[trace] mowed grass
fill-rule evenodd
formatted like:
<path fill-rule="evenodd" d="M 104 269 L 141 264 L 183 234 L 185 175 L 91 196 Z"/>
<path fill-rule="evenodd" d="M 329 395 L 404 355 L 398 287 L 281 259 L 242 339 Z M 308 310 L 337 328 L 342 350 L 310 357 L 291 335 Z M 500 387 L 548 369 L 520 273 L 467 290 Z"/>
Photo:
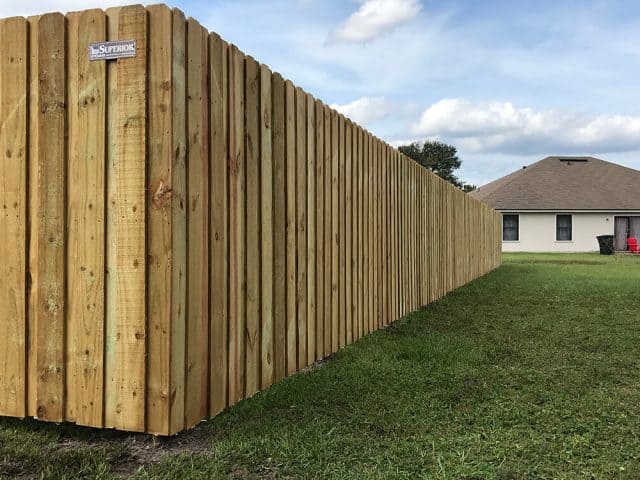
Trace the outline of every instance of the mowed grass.
<path fill-rule="evenodd" d="M 562 255 L 506 254 L 503 267 L 336 354 L 332 359 L 284 381 L 193 429 L 170 440 L 8 419 L 0 420 L 0 473 L 6 477 L 69 478 L 207 479 L 212 478 L 519 479 L 640 478 L 640 258 L 573 254 Z"/>

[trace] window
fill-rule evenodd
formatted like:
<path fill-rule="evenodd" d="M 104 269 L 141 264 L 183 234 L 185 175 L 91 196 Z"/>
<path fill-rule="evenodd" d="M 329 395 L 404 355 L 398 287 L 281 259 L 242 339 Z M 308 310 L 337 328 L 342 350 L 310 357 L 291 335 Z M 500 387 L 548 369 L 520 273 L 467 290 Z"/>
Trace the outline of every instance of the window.
<path fill-rule="evenodd" d="M 503 217 L 503 241 L 519 241 L 519 215 L 513 214 L 504 214 Z"/>
<path fill-rule="evenodd" d="M 556 215 L 556 241 L 572 241 L 572 216 L 564 214 L 562 215 Z"/>

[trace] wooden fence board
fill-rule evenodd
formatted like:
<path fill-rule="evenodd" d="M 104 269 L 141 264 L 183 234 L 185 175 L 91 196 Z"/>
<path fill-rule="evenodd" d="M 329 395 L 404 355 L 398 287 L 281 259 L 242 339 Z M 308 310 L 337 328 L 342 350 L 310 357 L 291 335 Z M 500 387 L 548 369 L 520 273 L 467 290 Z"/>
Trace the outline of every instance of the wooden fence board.
<path fill-rule="evenodd" d="M 228 178 L 228 136 L 229 128 L 228 119 L 229 107 L 228 58 L 228 45 L 216 34 L 211 34 L 209 47 L 210 59 L 210 159 L 211 211 L 211 286 L 211 300 L 210 387 L 210 412 L 212 416 L 223 410 L 228 404 L 228 359 L 229 297 L 228 260 L 229 244 L 228 193 L 229 189 Z"/>
<path fill-rule="evenodd" d="M 108 62 L 106 66 L 107 74 L 107 105 L 106 122 L 107 136 L 106 167 L 106 237 L 105 248 L 106 264 L 105 287 L 105 316 L 104 397 L 104 426 L 115 426 L 115 409 L 116 399 L 115 380 L 117 360 L 115 347 L 117 326 L 116 320 L 117 316 L 116 306 L 118 282 L 117 257 L 117 238 L 115 234 L 118 217 L 116 207 L 116 174 L 118 135 L 118 102 L 117 76 L 118 62 Z M 107 35 L 109 41 L 118 41 L 119 35 L 120 6 L 107 9 Z M 34 154 L 33 145 L 29 153 Z M 31 28 L 32 35 L 35 30 Z"/>
<path fill-rule="evenodd" d="M 101 399 L 103 395 L 104 317 L 105 225 L 105 129 L 106 71 L 104 63 L 90 62 L 82 47 L 90 43 L 106 40 L 106 18 L 102 10 L 89 10 L 68 15 L 68 96 L 77 100 L 69 103 L 68 124 L 67 234 L 68 238 L 67 262 L 68 290 L 67 328 L 67 386 L 66 419 L 81 425 L 102 425 L 103 412 Z"/>
<path fill-rule="evenodd" d="M 169 401 L 171 357 L 171 330 L 173 247 L 172 229 L 173 188 L 172 167 L 173 152 L 172 137 L 172 91 L 166 85 L 172 85 L 172 41 L 173 31 L 171 10 L 164 6 L 149 7 L 149 40 L 155 46 L 149 57 L 149 138 L 155 139 L 149 143 L 148 185 L 151 195 L 147 195 L 148 249 L 148 319 L 149 325 L 147 338 L 149 365 L 146 388 L 147 430 L 157 433 L 169 434 Z"/>
<path fill-rule="evenodd" d="M 260 320 L 261 316 L 260 291 L 261 266 L 260 257 L 260 123 L 260 72 L 258 63 L 252 57 L 247 57 L 245 68 L 245 79 L 246 177 L 246 263 L 251 268 L 246 268 L 246 298 L 247 306 L 245 338 L 246 348 L 246 396 L 250 397 L 259 390 L 261 377 L 260 366 Z"/>
<path fill-rule="evenodd" d="M 315 122 L 315 102 L 312 96 L 308 94 L 305 97 L 306 103 L 306 191 L 307 198 L 306 213 L 307 229 L 306 227 L 307 274 L 306 331 L 306 350 L 307 354 L 306 365 L 310 365 L 315 362 L 316 332 L 316 227 L 316 193 Z"/>
<path fill-rule="evenodd" d="M 273 137 L 272 141 L 273 157 L 273 200 L 274 204 L 273 225 L 274 234 L 273 241 L 274 249 L 273 253 L 274 259 L 273 309 L 274 321 L 274 381 L 278 381 L 286 376 L 287 326 L 287 233 L 286 225 L 287 221 L 286 184 L 285 131 L 285 90 L 283 77 L 277 73 L 272 76 L 272 91 Z"/>
<path fill-rule="evenodd" d="M 146 153 L 147 15 L 144 7 L 134 6 L 122 8 L 119 13 L 118 32 L 119 38 L 135 39 L 137 43 L 136 57 L 118 66 L 116 83 L 119 91 L 131 93 L 118 95 L 116 128 L 118 137 L 115 164 L 115 208 L 117 215 L 114 234 L 116 238 L 115 267 L 117 271 L 117 281 L 115 294 L 115 356 L 117 360 L 112 385 L 115 390 L 115 404 L 107 405 L 114 413 L 112 426 L 119 429 L 139 431 L 145 429 L 145 417 L 138 414 L 145 409 L 146 301 L 146 242 L 145 225 Z"/>
<path fill-rule="evenodd" d="M 339 343 L 340 348 L 345 346 L 346 334 L 346 212 L 345 189 L 346 172 L 345 165 L 345 118 L 340 114 L 338 114 L 338 184 L 338 208 L 339 220 L 337 249 L 338 247 L 339 263 L 338 296 L 339 300 L 338 321 Z"/>
<path fill-rule="evenodd" d="M 307 363 L 307 206 L 306 202 L 307 196 L 307 180 L 306 117 L 306 96 L 299 86 L 295 91 L 296 133 L 296 222 L 297 270 L 297 345 L 298 370 L 306 367 Z"/>
<path fill-rule="evenodd" d="M 339 284 L 339 188 L 339 162 L 338 153 L 339 149 L 338 140 L 338 115 L 336 111 L 331 111 L 331 200 L 332 204 L 331 209 L 331 253 L 332 257 L 331 272 L 331 297 L 332 301 L 331 310 L 331 351 L 337 351 L 339 347 L 339 294 L 338 290 Z"/>
<path fill-rule="evenodd" d="M 332 149 L 332 120 L 330 108 L 326 104 L 323 108 L 324 132 L 324 235 L 323 241 L 324 245 L 324 356 L 332 351 L 332 313 L 333 303 L 332 299 L 333 283 L 332 271 L 333 261 L 333 229 L 332 212 L 333 204 Z"/>
<path fill-rule="evenodd" d="M 31 238 L 37 237 L 36 248 L 36 260 L 31 272 L 35 298 L 30 315 L 34 315 L 35 323 L 36 372 L 35 395 L 36 417 L 51 421 L 63 421 L 65 413 L 65 339 L 64 335 L 65 303 L 65 174 L 65 101 L 66 97 L 65 78 L 65 18 L 59 14 L 48 14 L 39 17 L 31 27 L 37 30 L 37 43 L 30 46 L 36 51 L 35 65 L 31 72 L 38 80 L 35 115 L 31 117 L 30 130 L 36 131 L 35 138 L 37 144 L 34 175 L 36 195 L 35 204 L 37 219 Z"/>
<path fill-rule="evenodd" d="M 273 381 L 274 366 L 273 362 L 274 350 L 274 294 L 273 290 L 274 276 L 274 197 L 273 184 L 274 178 L 273 171 L 274 167 L 272 141 L 272 93 L 271 89 L 272 73 L 266 66 L 260 65 L 260 72 L 260 196 L 261 228 L 260 232 L 261 248 L 261 318 L 260 324 L 261 334 L 261 389 L 268 387 Z"/>
<path fill-rule="evenodd" d="M 349 344 L 353 342 L 353 327 L 352 320 L 353 316 L 352 299 L 352 246 L 353 237 L 352 233 L 353 213 L 352 208 L 353 204 L 352 193 L 352 144 L 351 121 L 345 121 L 344 148 L 345 153 L 344 162 L 344 195 L 345 227 L 344 231 L 345 275 L 345 344 Z"/>
<path fill-rule="evenodd" d="M 285 112 L 286 163 L 286 194 L 287 198 L 286 219 L 286 255 L 287 285 L 286 289 L 287 297 L 287 313 L 286 318 L 287 332 L 287 375 L 294 373 L 297 369 L 297 270 L 296 260 L 297 246 L 296 187 L 296 129 L 295 86 L 288 80 L 285 84 L 285 102 L 286 108 Z"/>
<path fill-rule="evenodd" d="M 315 109 L 314 127 L 315 137 L 315 183 L 316 200 L 315 209 L 316 229 L 315 236 L 316 260 L 315 264 L 316 278 L 315 284 L 316 288 L 315 296 L 316 300 L 316 312 L 315 353 L 314 360 L 320 360 L 325 356 L 324 343 L 324 320 L 325 312 L 324 308 L 325 304 L 324 293 L 324 264 L 325 260 L 324 241 L 325 202 L 324 189 L 324 110 L 323 105 L 319 100 L 315 100 L 314 110 Z"/>
<path fill-rule="evenodd" d="M 185 16 L 179 9 L 173 9 L 172 22 L 172 83 L 170 87 L 172 96 L 172 139 L 171 143 L 172 161 L 172 256 L 172 286 L 170 344 L 170 387 L 167 393 L 169 405 L 169 427 L 171 434 L 184 429 L 185 412 L 186 354 L 187 276 L 188 275 L 187 238 L 188 231 L 187 218 L 188 201 L 187 196 L 187 164 L 186 97 L 187 93 L 186 64 L 183 60 L 186 56 L 187 36 Z"/>
<path fill-rule="evenodd" d="M 25 96 L 28 88 L 28 25 L 24 18 L 15 18 L 0 21 L 0 118 L 2 122 L 0 130 L 0 183 L 3 187 L 0 193 L 0 204 L 4 207 L 0 217 L 0 329 L 3 333 L 0 339 L 0 414 L 23 418 L 27 413 L 26 395 L 27 391 L 27 321 L 26 317 L 27 295 L 26 285 L 27 253 L 26 235 L 27 227 L 27 122 L 28 109 Z"/>
<path fill-rule="evenodd" d="M 244 94 L 244 54 L 233 45 L 229 52 L 229 148 L 230 152 L 229 159 L 229 288 L 230 295 L 229 302 L 229 404 L 235 403 L 244 397 L 245 379 L 245 338 L 244 334 L 246 325 L 246 280 L 245 276 L 246 260 L 246 220 L 245 216 L 246 202 L 246 171 L 244 139 L 245 135 L 244 120 L 245 101 Z"/>
<path fill-rule="evenodd" d="M 208 369 L 209 353 L 209 164 L 208 33 L 195 19 L 188 19 L 187 24 L 187 171 L 188 272 L 187 287 L 187 357 L 185 399 L 185 425 L 189 427 L 196 424 L 208 414 L 209 387 L 209 373 Z"/>

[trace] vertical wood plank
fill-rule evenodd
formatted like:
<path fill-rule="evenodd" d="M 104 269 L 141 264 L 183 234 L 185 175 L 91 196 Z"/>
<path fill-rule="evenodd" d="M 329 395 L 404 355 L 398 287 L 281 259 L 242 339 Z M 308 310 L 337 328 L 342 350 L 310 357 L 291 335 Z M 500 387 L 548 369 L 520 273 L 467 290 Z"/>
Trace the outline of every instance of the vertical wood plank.
<path fill-rule="evenodd" d="M 185 421 L 186 347 L 187 283 L 187 237 L 188 233 L 187 216 L 188 203 L 187 180 L 187 150 L 186 113 L 187 96 L 186 65 L 184 60 L 186 56 L 187 40 L 186 23 L 184 15 L 180 10 L 173 9 L 172 22 L 172 75 L 173 81 L 171 86 L 172 136 L 171 142 L 172 162 L 172 210 L 171 214 L 172 228 L 171 234 L 173 250 L 171 279 L 172 287 L 170 345 L 170 387 L 168 393 L 169 399 L 170 431 L 174 433 L 184 429 Z"/>
<path fill-rule="evenodd" d="M 324 225 L 324 335 L 324 357 L 332 352 L 332 280 L 332 266 L 333 262 L 332 247 L 333 242 L 332 217 L 332 208 L 333 204 L 332 189 L 333 182 L 332 173 L 332 132 L 331 134 L 332 121 L 331 112 L 328 106 L 324 105 L 323 110 L 324 132 Z"/>
<path fill-rule="evenodd" d="M 141 6 L 123 7 L 119 12 L 118 33 L 119 38 L 135 39 L 137 43 L 136 57 L 118 62 L 116 85 L 119 91 L 116 124 L 118 140 L 115 155 L 115 210 L 117 217 L 115 228 L 115 268 L 117 272 L 117 282 L 115 294 L 115 353 L 116 363 L 113 378 L 109 379 L 115 391 L 115 403 L 107 406 L 113 413 L 113 427 L 123 430 L 144 431 L 145 425 L 144 410 L 145 406 L 146 346 L 146 244 L 145 223 L 147 86 L 147 13 Z"/>
<path fill-rule="evenodd" d="M 38 252 L 38 238 L 37 231 L 39 222 L 38 203 L 37 175 L 27 173 L 38 171 L 38 138 L 39 132 L 37 128 L 39 83 L 38 78 L 33 76 L 38 70 L 38 26 L 39 16 L 28 17 L 28 67 L 27 71 L 28 79 L 28 110 L 27 127 L 30 131 L 27 136 L 28 148 L 26 181 L 27 185 L 27 240 L 26 245 L 28 260 L 26 275 L 27 317 L 27 416 L 36 416 L 37 380 L 38 376 L 37 365 L 37 322 L 36 308 L 38 297 L 38 272 L 37 268 Z"/>
<path fill-rule="evenodd" d="M 299 86 L 295 92 L 296 116 L 296 216 L 297 236 L 296 240 L 297 250 L 297 324 L 298 346 L 298 371 L 307 365 L 307 204 L 307 172 L 306 123 L 306 95 Z"/>
<path fill-rule="evenodd" d="M 359 267 L 360 263 L 359 261 L 361 250 L 361 244 L 359 239 L 360 225 L 359 209 L 360 201 L 359 178 L 359 157 L 360 153 L 359 146 L 359 128 L 357 124 L 353 124 L 352 133 L 352 180 L 353 202 L 353 250 L 352 254 L 353 282 L 353 337 L 354 341 L 358 340 L 361 336 L 359 317 L 360 307 L 359 302 L 361 291 L 360 292 Z"/>
<path fill-rule="evenodd" d="M 28 200 L 27 181 L 27 125 L 28 105 L 27 101 L 28 83 L 28 25 L 24 18 L 0 20 L 0 117 L 2 124 L 0 131 L 0 184 L 3 188 L 0 192 L 0 203 L 4 206 L 0 216 L 0 329 L 3 333 L 0 342 L 0 415 L 23 417 L 27 414 L 27 321 L 26 317 L 27 295 L 27 204 Z"/>
<path fill-rule="evenodd" d="M 287 332 L 287 376 L 297 372 L 297 272 L 296 257 L 297 253 L 296 242 L 297 237 L 296 194 L 296 125 L 295 88 L 289 80 L 285 82 L 285 104 L 286 166 L 286 247 L 287 259 L 286 263 L 287 277 L 287 313 L 286 318 Z"/>
<path fill-rule="evenodd" d="M 273 290 L 274 270 L 274 210 L 273 169 L 274 165 L 272 142 L 272 92 L 271 88 L 272 72 L 262 64 L 260 68 L 260 120 L 261 130 L 260 134 L 261 204 L 260 208 L 261 214 L 261 320 L 260 324 L 261 332 L 261 388 L 265 388 L 273 383 L 274 359 L 274 323 L 273 312 L 274 294 Z"/>
<path fill-rule="evenodd" d="M 306 183 L 307 205 L 306 211 L 307 215 L 307 304 L 307 343 L 306 348 L 307 354 L 306 365 L 311 365 L 315 362 L 316 332 L 316 210 L 316 180 L 315 175 L 316 171 L 315 144 L 315 103 L 313 97 L 307 93 L 306 98 L 306 150 L 307 174 Z"/>
<path fill-rule="evenodd" d="M 105 251 L 105 127 L 106 71 L 104 62 L 90 62 L 86 54 L 86 44 L 106 40 L 106 19 L 101 9 L 68 14 L 68 92 L 69 96 L 68 133 L 69 149 L 67 189 L 68 246 L 67 255 L 68 294 L 67 325 L 67 392 L 66 419 L 81 425 L 101 427 L 103 422 L 104 291 Z"/>
<path fill-rule="evenodd" d="M 316 305 L 315 360 L 319 360 L 324 357 L 325 353 L 324 348 L 324 320 L 325 312 L 324 308 L 325 304 L 324 293 L 324 264 L 325 260 L 324 241 L 325 202 L 324 189 L 324 111 L 323 104 L 317 99 L 314 106 L 315 112 L 315 161 L 316 169 L 315 173 L 316 205 L 316 295 Z"/>
<path fill-rule="evenodd" d="M 332 300 L 331 311 L 331 351 L 334 352 L 338 350 L 339 346 L 339 296 L 338 292 L 339 280 L 339 192 L 338 184 L 339 182 L 339 162 L 338 153 L 339 149 L 338 138 L 338 113 L 332 110 L 331 115 L 331 203 L 331 253 L 332 257 L 331 272 L 331 296 Z"/>
<path fill-rule="evenodd" d="M 364 234 L 364 203 L 363 172 L 364 155 L 363 132 L 359 126 L 357 129 L 357 143 L 358 147 L 357 164 L 357 179 L 358 203 L 357 207 L 358 215 L 358 236 L 357 243 L 358 247 L 357 266 L 358 273 L 357 286 L 358 297 L 357 301 L 358 305 L 358 339 L 364 335 L 364 282 L 364 274 L 363 269 L 365 253 Z"/>
<path fill-rule="evenodd" d="M 260 187 L 260 76 L 259 65 L 253 58 L 247 57 L 245 68 L 245 79 L 246 177 L 246 210 L 247 266 L 246 270 L 247 298 L 247 318 L 245 334 L 246 350 L 246 397 L 250 397 L 259 390 L 261 378 L 260 365 L 260 321 L 261 317 L 260 292 Z"/>
<path fill-rule="evenodd" d="M 369 292 L 368 319 L 368 332 L 372 332 L 375 330 L 376 318 L 376 313 L 375 306 L 377 298 L 376 293 L 377 287 L 376 280 L 376 238 L 377 234 L 376 227 L 376 201 L 375 178 L 376 154 L 375 143 L 372 135 L 368 133 L 369 161 L 369 166 L 367 174 L 369 190 L 369 220 L 370 224 L 369 235 L 369 269 L 368 288 Z"/>
<path fill-rule="evenodd" d="M 388 253 L 389 243 L 388 235 L 389 235 L 388 195 L 388 184 L 387 180 L 388 162 L 388 150 L 387 145 L 382 143 L 381 180 L 382 210 L 381 230 L 382 228 L 382 286 L 382 317 L 381 322 L 383 326 L 388 324 L 389 312 L 388 313 L 389 303 L 389 280 L 388 275 L 389 257 Z"/>
<path fill-rule="evenodd" d="M 352 232 L 353 215 L 352 183 L 352 145 L 351 122 L 346 119 L 344 139 L 345 145 L 344 152 L 344 192 L 345 228 L 344 232 L 345 268 L 345 344 L 349 344 L 353 342 L 353 332 L 352 283 L 353 279 L 352 270 L 352 243 L 353 239 Z"/>
<path fill-rule="evenodd" d="M 209 343 L 209 156 L 208 95 L 208 33 L 196 20 L 188 19 L 187 26 L 187 161 L 188 203 L 187 215 L 188 231 L 187 325 L 187 366 L 185 396 L 185 427 L 193 426 L 207 416 L 209 395 L 208 347 Z"/>
<path fill-rule="evenodd" d="M 339 307 L 338 319 L 339 339 L 339 348 L 344 347 L 346 338 L 346 236 L 345 185 L 345 177 L 346 173 L 345 166 L 345 118 L 340 114 L 338 114 L 338 213 L 339 217 L 338 234 L 338 241 L 337 245 L 339 256 L 339 276 L 338 285 Z"/>
<path fill-rule="evenodd" d="M 148 278 L 148 360 L 146 404 L 147 431 L 159 434 L 170 434 L 184 426 L 182 415 L 175 430 L 171 428 L 172 352 L 174 313 L 176 307 L 183 312 L 185 307 L 184 288 L 174 281 L 176 269 L 186 273 L 186 264 L 179 259 L 186 254 L 186 214 L 183 207 L 179 218 L 180 204 L 184 202 L 184 161 L 181 169 L 174 164 L 173 123 L 174 106 L 173 45 L 178 42 L 173 37 L 173 14 L 166 6 L 154 6 L 149 8 L 149 38 L 154 47 L 149 58 L 149 157 L 147 209 L 148 254 L 147 258 Z M 183 241 L 178 243 L 174 237 L 180 227 Z M 175 296 L 180 290 L 183 294 L 182 299 Z M 183 369 L 183 358 L 179 360 Z"/>
<path fill-rule="evenodd" d="M 106 207 L 106 237 L 105 248 L 106 264 L 105 287 L 105 346 L 104 369 L 104 408 L 105 426 L 114 426 L 116 397 L 115 378 L 117 363 L 115 346 L 117 326 L 116 321 L 117 315 L 116 308 L 118 277 L 117 265 L 116 228 L 118 217 L 116 207 L 116 176 L 118 133 L 118 105 L 117 74 L 118 62 L 107 62 L 106 66 L 107 76 L 107 103 L 106 122 L 107 136 L 106 167 L 106 188 L 107 192 Z M 119 31 L 120 7 L 107 9 L 107 35 L 109 41 L 116 41 L 119 37 Z"/>
<path fill-rule="evenodd" d="M 370 223 L 370 184 L 368 176 L 370 165 L 370 152 L 367 132 L 363 130 L 361 134 L 362 135 L 363 155 L 362 171 L 363 197 L 363 217 L 362 221 L 363 225 L 363 252 L 362 265 L 363 274 L 362 287 L 363 291 L 362 312 L 363 329 L 362 334 L 366 336 L 369 332 L 369 321 L 370 317 L 369 306 L 370 295 L 369 272 L 369 261 L 370 255 L 369 248 L 370 244 L 369 237 L 371 228 Z"/>
<path fill-rule="evenodd" d="M 224 409 L 228 404 L 228 333 L 229 325 L 228 304 L 229 288 L 228 279 L 229 267 L 228 256 L 229 252 L 228 195 L 228 122 L 229 105 L 228 62 L 228 45 L 216 34 L 211 33 L 209 47 L 210 59 L 210 136 L 211 234 L 211 320 L 210 367 L 211 371 L 210 414 L 215 415 Z"/>
<path fill-rule="evenodd" d="M 229 143 L 230 154 L 229 159 L 229 253 L 230 264 L 229 289 L 230 294 L 229 309 L 229 404 L 234 404 L 244 397 L 245 379 L 245 350 L 244 335 L 246 324 L 246 279 L 245 275 L 246 261 L 246 220 L 245 216 L 246 192 L 245 138 L 244 117 L 245 112 L 244 81 L 244 71 L 245 56 L 233 45 L 229 53 L 229 89 L 230 105 L 229 132 L 230 136 Z"/>
<path fill-rule="evenodd" d="M 146 387 L 146 404 L 147 430 L 160 434 L 169 434 L 169 406 L 171 347 L 172 269 L 172 194 L 172 97 L 171 93 L 172 77 L 172 13 L 166 6 L 154 6 L 149 8 L 149 38 L 154 47 L 149 58 L 149 117 L 148 121 L 149 151 L 148 183 L 150 195 L 147 196 L 148 267 L 148 318 L 149 326 L 147 340 L 149 366 Z"/>
<path fill-rule="evenodd" d="M 273 286 L 274 302 L 273 308 L 274 322 L 274 382 L 282 379 L 286 373 L 287 329 L 287 235 L 286 171 L 285 144 L 285 93 L 284 80 L 279 74 L 275 73 L 272 78 L 272 88 L 273 138 L 272 142 L 273 154 L 273 211 L 273 230 L 274 282 Z"/>
<path fill-rule="evenodd" d="M 65 18 L 59 14 L 49 14 L 39 17 L 31 27 L 37 29 L 37 43 L 30 47 L 35 50 L 35 69 L 31 69 L 31 75 L 38 80 L 35 115 L 29 129 L 37 131 L 34 139 L 37 143 L 34 161 L 36 169 L 32 170 L 37 191 L 35 213 L 38 218 L 30 237 L 37 237 L 35 259 L 31 276 L 36 285 L 34 291 L 34 310 L 29 313 L 35 316 L 36 382 L 36 417 L 51 421 L 63 421 L 65 412 L 65 339 L 64 335 L 65 303 L 65 166 L 65 105 L 66 99 L 65 76 Z"/>
<path fill-rule="evenodd" d="M 381 210 L 380 171 L 380 164 L 381 146 L 374 136 L 373 143 L 374 152 L 373 161 L 373 183 L 374 195 L 373 199 L 374 203 L 374 275 L 374 323 L 373 330 L 377 330 L 381 325 L 381 302 L 382 296 L 381 273 L 381 255 L 382 241 L 381 220 L 380 216 Z"/>

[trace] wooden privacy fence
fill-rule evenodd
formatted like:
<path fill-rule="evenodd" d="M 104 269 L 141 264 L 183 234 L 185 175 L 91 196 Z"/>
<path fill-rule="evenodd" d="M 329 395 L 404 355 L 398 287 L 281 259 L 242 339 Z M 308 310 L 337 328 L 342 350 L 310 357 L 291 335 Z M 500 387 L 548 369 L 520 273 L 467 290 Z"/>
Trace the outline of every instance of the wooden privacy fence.
<path fill-rule="evenodd" d="M 425 170 L 374 136 L 177 11 L 163 6 L 130 7 L 0 20 L 0 411 L 3 415 L 169 435 L 195 424 L 498 266 L 500 262 L 501 215 Z M 89 61 L 89 44 L 108 40 L 136 40 L 136 57 L 112 61 Z"/>

